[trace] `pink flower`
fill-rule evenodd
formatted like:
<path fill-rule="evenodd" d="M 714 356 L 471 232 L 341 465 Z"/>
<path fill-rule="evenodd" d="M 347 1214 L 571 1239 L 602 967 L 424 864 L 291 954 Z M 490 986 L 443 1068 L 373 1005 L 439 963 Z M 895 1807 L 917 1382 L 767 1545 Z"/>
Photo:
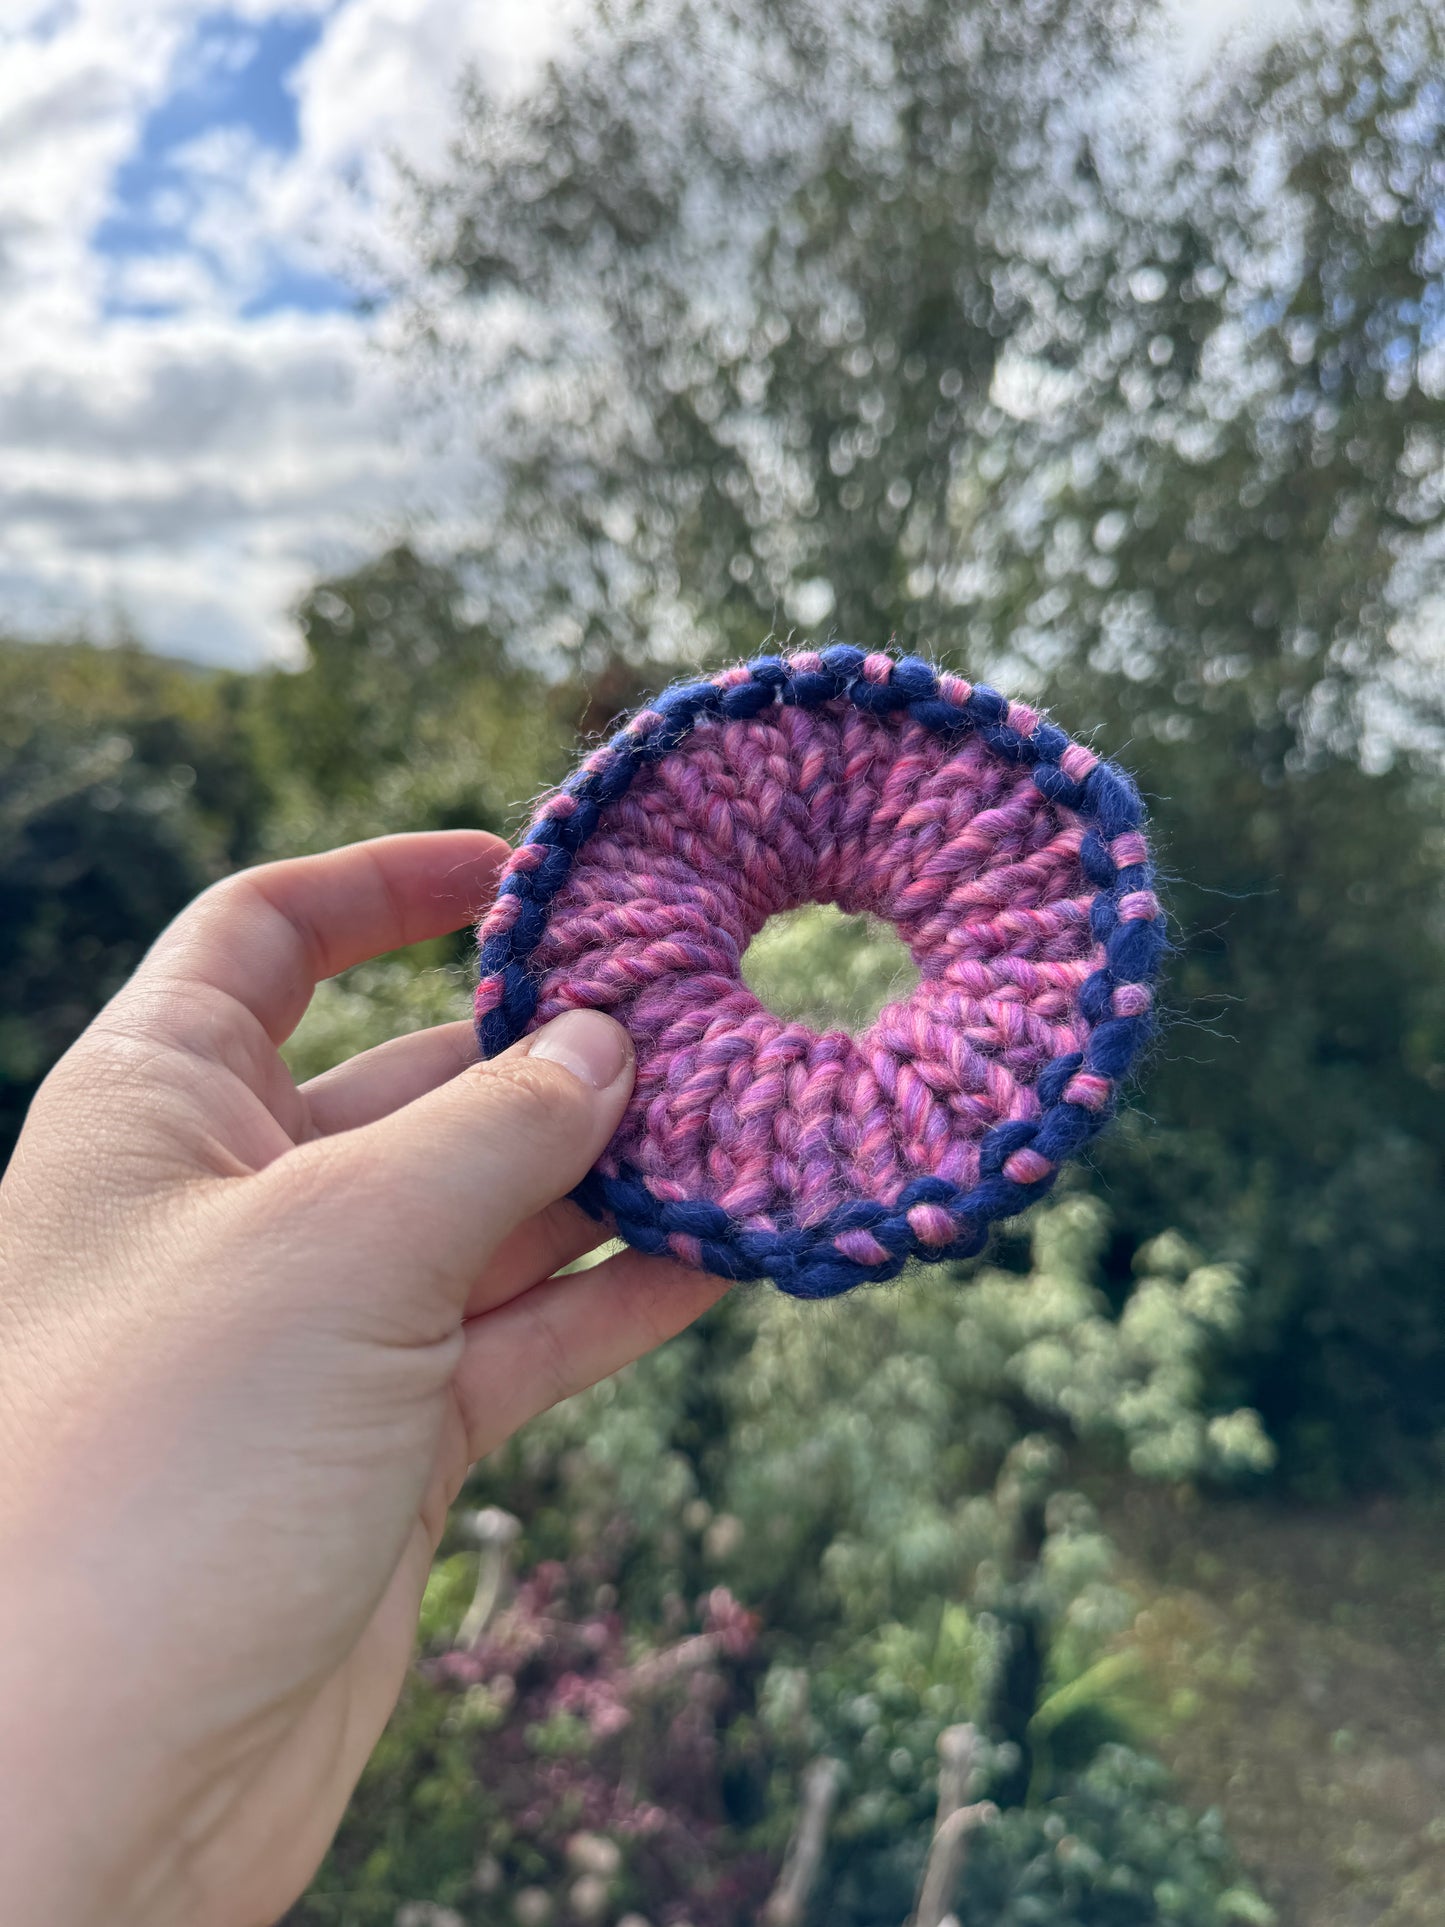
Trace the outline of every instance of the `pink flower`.
<path fill-rule="evenodd" d="M 706 1630 L 715 1636 L 722 1651 L 732 1657 L 740 1657 L 750 1649 L 755 1640 L 759 1625 L 758 1617 L 741 1606 L 726 1586 L 718 1585 L 707 1595 L 703 1604 L 703 1622 Z"/>
<path fill-rule="evenodd" d="M 549 1700 L 550 1709 L 571 1714 L 584 1719 L 594 1739 L 607 1739 L 624 1730 L 631 1722 L 631 1714 L 611 1681 L 604 1679 L 588 1679 L 575 1672 L 568 1672 L 561 1677 L 553 1688 Z"/>

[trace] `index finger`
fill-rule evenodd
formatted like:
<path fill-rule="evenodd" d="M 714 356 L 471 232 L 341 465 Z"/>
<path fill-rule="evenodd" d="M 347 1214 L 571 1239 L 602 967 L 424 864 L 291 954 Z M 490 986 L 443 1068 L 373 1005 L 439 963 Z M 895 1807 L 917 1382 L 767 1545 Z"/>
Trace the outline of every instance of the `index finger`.
<path fill-rule="evenodd" d="M 497 873 L 510 851 L 504 840 L 483 831 L 456 830 L 397 835 L 245 870 L 207 890 L 163 932 L 131 981 L 130 990 L 144 997 L 169 984 L 196 985 L 220 994 L 259 1021 L 274 1044 L 282 1043 L 299 1022 L 319 981 L 388 951 L 450 933 L 472 920 L 490 899 Z"/>

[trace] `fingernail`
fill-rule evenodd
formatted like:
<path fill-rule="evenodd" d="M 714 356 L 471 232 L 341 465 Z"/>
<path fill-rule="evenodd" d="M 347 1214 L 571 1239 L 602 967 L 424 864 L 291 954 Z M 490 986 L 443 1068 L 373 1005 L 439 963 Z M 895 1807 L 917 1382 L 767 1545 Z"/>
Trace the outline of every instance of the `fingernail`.
<path fill-rule="evenodd" d="M 599 1091 L 609 1088 L 622 1073 L 631 1055 L 627 1034 L 617 1022 L 595 1010 L 573 1010 L 556 1017 L 534 1035 L 529 1055 L 560 1065 L 584 1083 Z"/>

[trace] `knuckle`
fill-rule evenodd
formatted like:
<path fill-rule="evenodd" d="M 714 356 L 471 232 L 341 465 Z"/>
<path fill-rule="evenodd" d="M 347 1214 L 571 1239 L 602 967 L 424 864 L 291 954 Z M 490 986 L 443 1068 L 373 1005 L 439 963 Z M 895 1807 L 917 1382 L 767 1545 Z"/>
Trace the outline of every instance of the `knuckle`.
<path fill-rule="evenodd" d="M 69 1103 L 82 1100 L 94 1116 L 131 1104 L 152 1092 L 163 1080 L 167 1054 L 164 1044 L 142 1027 L 127 1025 L 110 1009 L 91 1025 L 48 1073 L 37 1101 Z"/>
<path fill-rule="evenodd" d="M 570 1396 L 577 1390 L 575 1365 L 554 1319 L 544 1310 L 539 1313 L 535 1333 L 536 1345 L 534 1363 L 538 1383 L 548 1409 Z"/>
<path fill-rule="evenodd" d="M 559 1066 L 525 1056 L 471 1067 L 464 1075 L 475 1079 L 480 1086 L 484 1103 L 510 1136 L 520 1135 L 540 1146 L 590 1124 L 592 1111 L 587 1090 L 576 1078 Z"/>
<path fill-rule="evenodd" d="M 250 904 L 257 893 L 253 871 L 239 871 L 212 882 L 181 911 L 171 929 L 179 932 L 188 932 L 216 917 L 229 917 L 231 913 Z"/>
<path fill-rule="evenodd" d="M 354 1138 L 317 1138 L 274 1162 L 261 1174 L 263 1184 L 284 1196 L 286 1212 L 303 1219 L 312 1215 L 331 1214 L 347 1225 L 355 1227 L 359 1215 L 368 1216 L 371 1202 L 384 1196 L 393 1176 L 384 1146 L 359 1132 Z"/>

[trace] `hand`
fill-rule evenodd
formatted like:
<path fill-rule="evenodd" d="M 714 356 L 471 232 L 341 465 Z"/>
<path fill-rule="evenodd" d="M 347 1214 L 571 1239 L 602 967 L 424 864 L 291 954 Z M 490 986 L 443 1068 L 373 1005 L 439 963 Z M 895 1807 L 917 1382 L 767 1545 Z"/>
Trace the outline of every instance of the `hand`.
<path fill-rule="evenodd" d="M 6 1927 L 265 1927 L 297 1898 L 319 1862 L 403 1682 L 430 1560 L 467 1468 L 540 1410 L 602 1377 L 689 1323 L 724 1286 L 628 1251 L 570 1278 L 552 1276 L 602 1235 L 566 1198 L 618 1125 L 634 1075 L 626 1033 L 598 1012 L 568 1013 L 489 1064 L 479 1063 L 465 1022 L 394 1040 L 297 1090 L 277 1053 L 321 979 L 374 955 L 460 927 L 485 901 L 506 846 L 479 832 L 396 837 L 244 873 L 211 889 L 162 936 L 134 978 L 50 1074 L 0 1189 L 0 1882 Z"/>

